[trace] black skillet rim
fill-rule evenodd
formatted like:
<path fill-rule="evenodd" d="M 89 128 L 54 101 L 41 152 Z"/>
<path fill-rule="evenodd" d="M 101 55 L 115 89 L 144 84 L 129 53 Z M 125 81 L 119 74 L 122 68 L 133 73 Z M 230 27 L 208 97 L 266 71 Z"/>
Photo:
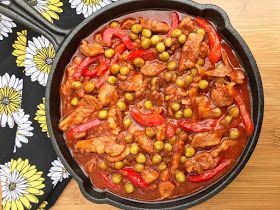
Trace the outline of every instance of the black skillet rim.
<path fill-rule="evenodd" d="M 257 88 L 256 103 L 258 103 L 258 109 L 253 112 L 258 114 L 255 121 L 255 130 L 253 135 L 249 141 L 241 156 L 235 166 L 225 175 L 210 185 L 190 195 L 165 201 L 158 201 L 148 202 L 125 198 L 114 194 L 106 190 L 95 189 L 91 186 L 84 186 L 90 183 L 78 175 L 72 168 L 61 152 L 55 138 L 50 117 L 50 101 L 49 101 L 53 75 L 59 60 L 66 46 L 71 42 L 73 37 L 88 23 L 92 21 L 97 16 L 112 9 L 113 8 L 137 2 L 143 2 L 143 0 L 121 0 L 103 8 L 81 23 L 70 33 L 58 50 L 57 55 L 50 73 L 46 91 L 46 105 L 47 123 L 51 140 L 55 150 L 62 162 L 78 184 L 83 195 L 89 200 L 96 203 L 106 203 L 124 209 L 144 209 L 148 208 L 155 209 L 177 209 L 188 208 L 198 204 L 212 197 L 226 187 L 237 176 L 248 161 L 257 143 L 261 128 L 263 116 L 264 102 L 262 83 L 259 71 L 255 60 L 249 48 L 237 31 L 233 28 L 227 15 L 222 9 L 214 5 L 204 4 L 199 4 L 191 1 L 177 0 L 160 0 L 156 2 L 171 2 L 183 4 L 187 7 L 194 8 L 200 11 L 201 16 L 205 15 L 205 11 L 211 11 L 215 13 L 216 17 L 207 17 L 215 23 L 218 21 L 214 18 L 217 18 L 224 24 L 216 26 L 220 33 L 227 32 L 229 37 L 231 35 L 240 45 L 247 58 L 247 63 L 252 70 L 252 75 L 255 80 Z M 99 198 L 95 197 L 89 193 L 93 190 L 95 193 L 100 194 Z M 156 8 L 149 8 L 151 9 L 171 10 L 168 8 L 163 8 L 159 6 Z M 125 12 L 128 14 L 136 11 L 147 10 L 147 8 Z M 175 10 L 187 13 L 187 12 L 180 9 Z M 115 15 L 118 16 L 122 16 L 126 14 L 122 13 L 121 15 Z"/>

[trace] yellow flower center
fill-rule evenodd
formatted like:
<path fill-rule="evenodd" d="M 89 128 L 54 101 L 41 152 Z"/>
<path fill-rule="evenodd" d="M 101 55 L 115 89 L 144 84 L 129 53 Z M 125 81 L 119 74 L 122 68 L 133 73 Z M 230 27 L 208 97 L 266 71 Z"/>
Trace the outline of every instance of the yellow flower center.
<path fill-rule="evenodd" d="M 37 4 L 37 0 L 28 0 L 28 3 L 32 6 L 36 6 Z"/>
<path fill-rule="evenodd" d="M 12 182 L 11 182 L 8 187 L 10 191 L 14 191 L 16 188 L 16 183 Z"/>
<path fill-rule="evenodd" d="M 89 6 L 100 4 L 101 1 L 102 3 L 102 0 L 83 0 L 83 2 L 87 5 L 91 5 Z"/>
<path fill-rule="evenodd" d="M 9 115 L 11 116 L 14 112 L 15 112 L 19 110 L 21 102 L 21 92 L 9 87 L 5 86 L 6 87 L 0 88 L 0 114 L 6 113 L 4 114 Z"/>
<path fill-rule="evenodd" d="M 38 70 L 43 72 L 45 73 L 49 73 L 51 69 L 51 64 L 52 64 L 55 57 L 55 51 L 53 47 L 51 46 L 46 47 L 48 48 L 43 48 L 39 50 L 37 50 L 37 54 L 33 57 L 35 63 Z"/>

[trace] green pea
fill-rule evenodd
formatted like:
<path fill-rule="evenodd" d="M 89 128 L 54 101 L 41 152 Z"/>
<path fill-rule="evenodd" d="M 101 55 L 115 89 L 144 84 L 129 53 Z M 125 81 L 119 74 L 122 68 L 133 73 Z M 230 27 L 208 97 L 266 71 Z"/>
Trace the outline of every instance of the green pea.
<path fill-rule="evenodd" d="M 163 149 L 164 145 L 165 144 L 161 141 L 156 141 L 154 144 L 154 148 L 159 151 Z"/>
<path fill-rule="evenodd" d="M 122 111 L 126 111 L 127 107 L 124 101 L 120 101 L 117 103 L 117 107 Z"/>
<path fill-rule="evenodd" d="M 105 170 L 108 168 L 107 164 L 103 161 L 98 165 L 100 169 Z"/>
<path fill-rule="evenodd" d="M 192 83 L 193 81 L 193 77 L 190 75 L 186 75 L 185 80 L 186 85 L 188 85 Z"/>
<path fill-rule="evenodd" d="M 136 162 L 139 163 L 145 163 L 146 161 L 146 156 L 144 154 L 140 153 L 136 156 Z"/>
<path fill-rule="evenodd" d="M 154 46 L 158 44 L 161 40 L 160 36 L 156 35 L 154 35 L 151 37 L 152 45 Z"/>
<path fill-rule="evenodd" d="M 113 174 L 111 178 L 111 179 L 114 184 L 119 184 L 121 182 L 122 178 L 122 176 L 121 175 L 116 173 L 117 174 Z"/>
<path fill-rule="evenodd" d="M 181 34 L 182 36 L 182 31 L 180 29 L 176 29 L 171 32 L 171 36 L 174 38 L 178 38 Z"/>
<path fill-rule="evenodd" d="M 152 43 L 151 39 L 147 38 L 143 38 L 141 41 L 141 44 L 142 48 L 147 49 L 149 49 L 151 47 Z"/>
<path fill-rule="evenodd" d="M 75 98 L 72 98 L 70 103 L 71 103 L 72 106 L 77 106 L 79 102 L 79 99 L 77 97 L 73 97 Z"/>
<path fill-rule="evenodd" d="M 103 120 L 107 118 L 108 114 L 108 111 L 106 110 L 101 110 L 100 112 L 99 110 L 98 117 L 99 119 L 103 119 Z"/>
<path fill-rule="evenodd" d="M 183 117 L 183 113 L 180 109 L 180 111 L 177 111 L 175 114 L 175 118 L 178 119 L 179 119 Z"/>
<path fill-rule="evenodd" d="M 137 34 L 141 33 L 142 29 L 142 25 L 140 24 L 133 24 L 131 28 L 131 31 L 136 34 Z"/>
<path fill-rule="evenodd" d="M 225 125 L 229 125 L 231 122 L 233 118 L 232 116 L 228 115 L 226 115 L 221 122 L 221 124 Z"/>
<path fill-rule="evenodd" d="M 159 42 L 156 46 L 157 53 L 158 51 L 160 53 L 165 51 L 165 46 L 163 42 Z"/>
<path fill-rule="evenodd" d="M 84 84 L 84 88 L 85 92 L 89 93 L 93 92 L 95 88 L 95 84 L 92 82 L 87 82 Z"/>
<path fill-rule="evenodd" d="M 192 68 L 190 71 L 191 76 L 196 76 L 198 72 L 199 71 L 195 68 Z"/>
<path fill-rule="evenodd" d="M 108 83 L 113 85 L 114 84 L 117 82 L 117 78 L 114 76 L 109 76 L 107 80 Z"/>
<path fill-rule="evenodd" d="M 239 116 L 239 114 L 240 112 L 238 107 L 234 105 L 235 106 L 230 107 L 228 110 L 229 115 L 235 118 L 235 117 Z"/>
<path fill-rule="evenodd" d="M 135 58 L 133 62 L 135 66 L 140 68 L 144 66 L 145 64 L 145 62 L 143 58 L 138 57 L 136 58 Z"/>
<path fill-rule="evenodd" d="M 179 103 L 175 102 L 174 101 L 171 105 L 172 110 L 176 112 L 179 111 L 179 110 L 181 106 Z"/>
<path fill-rule="evenodd" d="M 138 37 L 138 35 L 134 33 L 130 33 L 129 37 L 130 37 L 131 40 L 135 41 Z"/>
<path fill-rule="evenodd" d="M 202 35 L 204 37 L 206 32 L 202 29 L 200 28 L 198 29 L 197 29 L 196 33 Z"/>
<path fill-rule="evenodd" d="M 172 39 L 170 38 L 166 38 L 168 39 L 165 39 L 164 43 L 167 48 L 168 46 L 168 48 L 172 46 Z"/>
<path fill-rule="evenodd" d="M 186 42 L 187 38 L 185 34 L 183 34 L 179 36 L 178 40 L 180 44 L 184 44 Z"/>
<path fill-rule="evenodd" d="M 127 143 L 131 143 L 133 139 L 133 138 L 132 134 L 129 133 L 125 135 L 125 140 Z M 130 147 L 130 149 L 131 149 L 131 148 Z"/>
<path fill-rule="evenodd" d="M 183 165 L 187 160 L 186 156 L 182 156 L 180 159 L 180 161 Z"/>
<path fill-rule="evenodd" d="M 133 193 L 135 190 L 135 189 L 134 185 L 130 182 L 126 182 L 124 186 L 125 192 L 129 194 Z"/>
<path fill-rule="evenodd" d="M 179 87 L 183 87 L 184 85 L 184 81 L 181 79 L 177 79 L 176 81 L 176 85 Z"/>
<path fill-rule="evenodd" d="M 114 49 L 110 48 L 109 48 L 107 49 L 106 49 L 104 53 L 106 58 L 112 58 L 115 54 L 115 53 Z"/>
<path fill-rule="evenodd" d="M 175 70 L 177 67 L 176 61 L 173 60 L 169 62 L 168 61 L 167 68 L 170 72 L 171 71 Z"/>
<path fill-rule="evenodd" d="M 120 68 L 121 68 L 119 64 L 114 64 L 112 65 L 110 71 L 111 69 L 112 74 L 118 74 L 120 70 Z"/>
<path fill-rule="evenodd" d="M 195 149 L 193 147 L 189 146 L 185 148 L 185 156 L 188 158 L 193 157 L 195 154 Z"/>
<path fill-rule="evenodd" d="M 144 165 L 140 163 L 136 163 L 134 166 L 135 171 L 139 172 L 140 174 L 144 169 Z"/>
<path fill-rule="evenodd" d="M 185 182 L 186 178 L 186 177 L 184 173 L 180 171 L 176 171 L 175 178 L 177 182 L 181 183 Z"/>
<path fill-rule="evenodd" d="M 124 66 L 120 68 L 120 74 L 124 75 L 128 75 L 130 71 L 128 67 L 126 66 Z"/>
<path fill-rule="evenodd" d="M 154 130 L 152 127 L 147 127 L 145 130 L 146 135 L 150 138 L 151 138 L 155 135 L 155 131 Z"/>
<path fill-rule="evenodd" d="M 169 143 L 165 143 L 164 147 L 165 151 L 170 152 L 172 151 L 172 145 Z"/>
<path fill-rule="evenodd" d="M 215 115 L 215 117 L 219 117 L 223 114 L 222 113 L 221 109 L 217 107 L 218 108 L 214 108 L 213 111 Z"/>
<path fill-rule="evenodd" d="M 134 99 L 134 95 L 132 93 L 126 92 L 124 95 L 125 99 L 128 101 L 133 101 Z"/>
<path fill-rule="evenodd" d="M 144 103 L 144 107 L 147 109 L 151 109 L 153 106 L 152 101 L 148 100 L 147 99 Z"/>
<path fill-rule="evenodd" d="M 76 81 L 72 82 L 72 88 L 76 90 L 78 90 L 82 88 L 82 83 L 79 81 Z"/>
<path fill-rule="evenodd" d="M 162 61 L 168 61 L 170 57 L 169 53 L 165 51 L 163 52 L 159 55 L 159 59 Z"/>
<path fill-rule="evenodd" d="M 138 154 L 139 150 L 139 147 L 137 143 L 133 143 L 132 145 L 131 143 L 130 152 L 130 153 L 134 155 Z"/>
<path fill-rule="evenodd" d="M 203 90 L 207 88 L 208 86 L 208 81 L 206 80 L 201 80 L 198 85 L 199 88 Z"/>
<path fill-rule="evenodd" d="M 197 62 L 198 65 L 203 66 L 205 62 L 204 63 L 204 59 L 200 58 L 199 58 Z"/>
<path fill-rule="evenodd" d="M 158 155 L 154 155 L 152 158 L 152 162 L 155 166 L 156 165 L 162 162 L 162 158 L 161 155 L 157 154 Z"/>
<path fill-rule="evenodd" d="M 185 118 L 189 118 L 192 117 L 192 109 L 188 108 L 186 108 L 183 110 L 183 114 Z"/>
<path fill-rule="evenodd" d="M 152 36 L 152 32 L 148 29 L 143 29 L 142 34 L 143 37 L 150 38 Z"/>
<path fill-rule="evenodd" d="M 117 28 L 119 26 L 119 22 L 115 21 L 113 21 L 110 23 L 110 27 L 113 28 Z"/>
<path fill-rule="evenodd" d="M 124 163 L 121 161 L 117 161 L 119 162 L 115 162 L 114 165 L 115 169 L 119 169 L 118 170 L 124 167 Z"/>
<path fill-rule="evenodd" d="M 158 169 L 161 171 L 163 171 L 167 169 L 167 165 L 163 162 L 159 164 Z"/>
<path fill-rule="evenodd" d="M 125 118 L 127 119 L 124 119 L 123 124 L 125 128 L 129 128 L 131 126 L 132 122 L 133 121 L 129 118 Z"/>
<path fill-rule="evenodd" d="M 163 77 L 166 82 L 170 82 L 172 79 L 172 74 L 169 72 L 165 72 L 163 75 Z"/>
<path fill-rule="evenodd" d="M 236 128 L 231 128 L 229 132 L 229 138 L 235 140 L 239 138 L 240 137 L 240 133 L 238 129 Z"/>

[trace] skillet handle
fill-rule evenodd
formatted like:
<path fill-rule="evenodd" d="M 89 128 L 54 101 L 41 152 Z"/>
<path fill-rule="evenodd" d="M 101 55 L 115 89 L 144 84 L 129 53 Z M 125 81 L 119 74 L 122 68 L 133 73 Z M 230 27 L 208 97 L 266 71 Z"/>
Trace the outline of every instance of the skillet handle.
<path fill-rule="evenodd" d="M 48 21 L 31 6 L 26 1 L 20 0 L 11 0 L 11 3 L 8 5 L 0 4 L 0 13 L 27 27 L 31 28 L 35 31 L 45 36 L 45 37 L 51 41 L 55 48 L 56 49 L 58 49 L 60 44 L 62 43 L 65 38 L 71 31 L 71 29 L 63 29 L 56 26 L 52 24 Z"/>

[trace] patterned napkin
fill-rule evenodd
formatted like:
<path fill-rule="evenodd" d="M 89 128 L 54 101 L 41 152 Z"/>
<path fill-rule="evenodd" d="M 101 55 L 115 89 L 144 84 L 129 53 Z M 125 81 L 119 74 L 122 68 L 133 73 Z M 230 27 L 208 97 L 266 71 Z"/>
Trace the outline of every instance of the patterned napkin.
<path fill-rule="evenodd" d="M 0 174 L 2 190 L 2 206 L 4 210 L 29 209 L 48 209 L 53 205 L 64 188 L 70 179 L 70 175 L 65 169 L 61 162 L 53 150 L 48 134 L 48 129 L 46 124 L 44 92 L 51 66 L 55 56 L 55 51 L 52 43 L 43 36 L 20 24 L 6 16 L 0 14 Z M 113 2 L 113 0 L 25 0 L 46 19 L 57 26 L 64 28 L 73 28 L 83 20 L 99 9 Z M 9 4 L 9 0 L 0 0 L 1 4 Z"/>

